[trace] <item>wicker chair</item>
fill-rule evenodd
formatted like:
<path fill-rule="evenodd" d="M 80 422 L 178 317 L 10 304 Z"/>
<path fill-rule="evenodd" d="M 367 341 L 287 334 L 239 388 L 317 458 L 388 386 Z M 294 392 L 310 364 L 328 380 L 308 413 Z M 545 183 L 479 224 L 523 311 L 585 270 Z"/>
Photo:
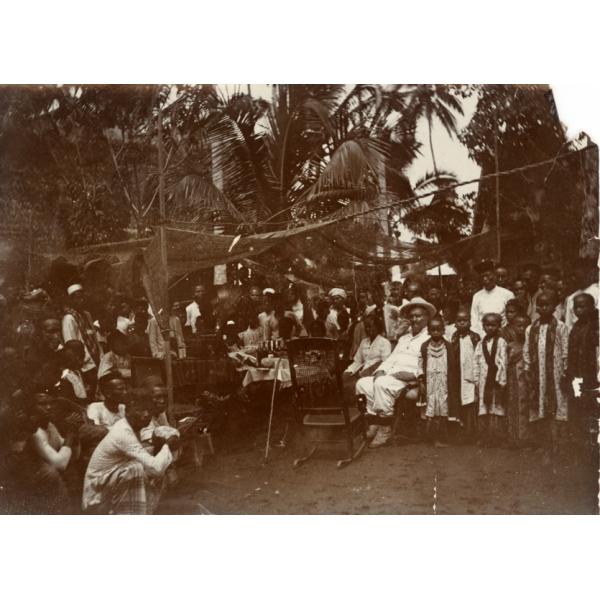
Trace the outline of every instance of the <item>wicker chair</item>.
<path fill-rule="evenodd" d="M 287 344 L 292 383 L 295 394 L 295 409 L 303 436 L 310 447 L 308 454 L 295 460 L 294 466 L 297 467 L 307 460 L 321 447 L 344 447 L 346 456 L 337 462 L 337 467 L 343 467 L 358 457 L 366 447 L 366 441 L 364 415 L 358 408 L 349 406 L 344 396 L 338 347 L 335 341 L 324 338 L 301 338 L 290 340 Z"/>

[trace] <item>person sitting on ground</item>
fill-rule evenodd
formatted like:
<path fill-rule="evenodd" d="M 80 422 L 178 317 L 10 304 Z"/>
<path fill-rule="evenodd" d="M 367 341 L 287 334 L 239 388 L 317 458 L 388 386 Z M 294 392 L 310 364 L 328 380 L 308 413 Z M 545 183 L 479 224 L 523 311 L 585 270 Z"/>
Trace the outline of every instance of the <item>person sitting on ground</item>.
<path fill-rule="evenodd" d="M 151 442 L 154 431 L 157 427 L 170 425 L 166 414 L 167 404 L 167 390 L 161 378 L 155 375 L 146 377 L 142 383 L 142 387 L 149 392 L 153 405 L 150 423 L 140 431 L 140 438 L 142 442 Z"/>
<path fill-rule="evenodd" d="M 118 371 L 123 379 L 128 380 L 131 378 L 131 356 L 129 352 L 129 340 L 128 336 L 117 330 L 113 330 L 108 337 L 108 351 L 103 356 L 101 360 L 98 372 L 98 379 L 100 379 L 110 371 Z"/>
<path fill-rule="evenodd" d="M 471 306 L 471 328 L 481 336 L 485 334 L 482 325 L 484 315 L 491 313 L 495 313 L 501 315 L 502 325 L 506 325 L 506 316 L 505 311 L 508 300 L 514 297 L 514 294 L 509 290 L 499 286 L 496 283 L 495 266 L 492 260 L 484 260 L 475 268 L 480 274 L 482 282 L 482 287 L 478 292 L 474 294 Z"/>
<path fill-rule="evenodd" d="M 88 402 L 88 392 L 81 373 L 81 369 L 84 362 L 85 352 L 83 344 L 78 340 L 70 340 L 64 343 L 64 347 L 60 352 L 59 364 L 61 368 L 60 385 L 61 392 L 69 399 L 73 400 L 79 404 L 85 406 Z"/>
<path fill-rule="evenodd" d="M 428 337 L 427 326 L 429 319 L 433 317 L 436 311 L 435 307 L 422 298 L 416 297 L 402 307 L 402 318 L 408 318 L 411 324 L 410 331 L 401 337 L 389 357 L 381 364 L 372 377 L 364 377 L 358 380 L 356 387 L 356 394 L 366 397 L 366 408 L 369 421 L 368 438 L 372 440 L 370 447 L 376 448 L 387 444 L 392 435 L 391 424 L 396 399 L 408 383 L 416 380 L 418 365 L 418 359 L 421 347 Z"/>
<path fill-rule="evenodd" d="M 158 504 L 163 488 L 163 477 L 173 458 L 172 453 L 179 445 L 179 438 L 174 436 L 162 441 L 156 440 L 156 446 L 161 446 L 154 456 L 144 448 L 138 433 L 150 423 L 154 405 L 147 390 L 138 389 L 133 391 L 131 400 L 128 405 L 126 417 L 117 422 L 94 450 L 84 477 L 82 504 L 84 511 L 97 514 L 153 514 Z"/>
<path fill-rule="evenodd" d="M 38 428 L 38 420 L 35 414 L 29 414 L 20 407 L 16 407 L 3 405 L 0 409 L 0 485 L 2 489 L 2 512 L 6 514 L 59 514 L 68 512 L 69 498 L 62 472 L 41 458 L 39 454 L 32 450 L 32 438 Z"/>
<path fill-rule="evenodd" d="M 41 316 L 36 328 L 36 343 L 31 350 L 24 362 L 24 367 L 29 374 L 37 372 L 41 368 L 51 362 L 55 364 L 55 368 L 58 368 L 58 352 L 63 346 L 60 319 L 53 314 L 47 313 Z"/>
<path fill-rule="evenodd" d="M 87 409 L 87 417 L 96 425 L 103 426 L 110 429 L 114 424 L 124 417 L 125 413 L 125 407 L 128 397 L 128 389 L 125 381 L 119 372 L 113 371 L 104 375 L 99 382 L 100 390 L 105 400 L 91 403 Z"/>
<path fill-rule="evenodd" d="M 56 412 L 56 400 L 51 389 L 44 389 L 40 387 L 31 394 L 29 401 L 29 414 L 37 420 L 38 427 L 31 439 L 31 450 L 52 469 L 62 476 L 64 481 L 64 474 L 79 453 L 79 446 L 76 433 L 70 429 L 66 431 L 64 438 L 52 421 Z"/>

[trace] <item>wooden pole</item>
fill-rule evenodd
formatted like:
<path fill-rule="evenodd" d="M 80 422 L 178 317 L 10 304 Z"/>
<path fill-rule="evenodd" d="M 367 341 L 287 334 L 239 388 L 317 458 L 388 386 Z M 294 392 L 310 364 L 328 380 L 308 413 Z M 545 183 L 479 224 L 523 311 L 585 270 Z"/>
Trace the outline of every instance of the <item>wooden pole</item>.
<path fill-rule="evenodd" d="M 269 453 L 271 436 L 273 416 L 274 414 L 274 408 L 276 392 L 278 380 L 277 378 L 278 376 L 280 366 L 281 358 L 278 358 L 275 365 L 274 372 L 274 379 L 271 398 L 271 402 L 267 436 L 265 447 L 265 452 L 263 464 L 266 464 L 268 461 L 268 457 Z"/>
<path fill-rule="evenodd" d="M 495 170 L 496 174 L 495 181 L 495 202 L 496 224 L 496 259 L 499 264 L 501 260 L 501 237 L 500 214 L 500 190 L 499 167 L 498 144 L 498 115 L 496 115 L 494 136 L 495 152 Z"/>
<path fill-rule="evenodd" d="M 168 306 L 168 262 L 166 230 L 166 215 L 164 181 L 163 143 L 162 136 L 162 109 L 160 105 L 160 98 L 157 96 L 159 102 L 158 113 L 157 139 L 158 155 L 159 185 L 159 198 L 160 224 L 159 228 L 161 259 L 161 274 L 163 279 L 160 283 L 161 289 L 161 298 L 167 305 L 162 307 L 164 313 L 162 318 L 166 319 L 166 326 L 162 330 L 164 343 L 166 347 L 164 360 L 165 364 L 166 383 L 167 391 L 167 412 L 170 423 L 175 425 L 174 412 L 173 379 L 170 340 L 170 307 Z"/>

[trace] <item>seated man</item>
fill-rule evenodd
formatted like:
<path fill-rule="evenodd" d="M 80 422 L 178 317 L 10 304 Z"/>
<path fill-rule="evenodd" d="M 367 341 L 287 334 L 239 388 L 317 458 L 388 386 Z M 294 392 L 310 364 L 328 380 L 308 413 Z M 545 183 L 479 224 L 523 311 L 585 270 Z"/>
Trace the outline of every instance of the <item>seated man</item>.
<path fill-rule="evenodd" d="M 67 489 L 61 472 L 31 451 L 32 437 L 38 429 L 37 417 L 33 415 L 28 416 L 20 407 L 4 407 L 0 416 L 0 506 L 3 514 L 58 514 L 69 512 L 67 508 L 69 500 Z"/>
<path fill-rule="evenodd" d="M 125 416 L 125 404 L 127 400 L 128 390 L 127 385 L 121 375 L 118 371 L 112 371 L 103 376 L 99 381 L 100 389 L 104 397 L 104 401 L 92 402 L 87 409 L 87 416 L 95 425 L 99 425 L 109 428 Z"/>
<path fill-rule="evenodd" d="M 107 337 L 108 351 L 101 357 L 98 373 L 98 379 L 100 379 L 109 372 L 114 371 L 118 371 L 121 375 L 123 379 L 128 380 L 131 378 L 131 357 L 129 349 L 129 340 L 126 334 L 118 330 L 114 330 Z"/>
<path fill-rule="evenodd" d="M 365 396 L 367 401 L 367 412 L 371 422 L 367 435 L 372 440 L 370 447 L 375 448 L 386 444 L 392 438 L 391 423 L 394 412 L 395 400 L 410 380 L 415 380 L 418 367 L 418 359 L 422 344 L 428 339 L 427 326 L 429 319 L 435 315 L 436 310 L 434 306 L 420 297 L 416 297 L 402 307 L 401 316 L 410 320 L 410 328 L 409 332 L 400 337 L 396 346 L 390 356 L 381 364 L 372 377 L 364 377 L 358 380 L 356 387 L 356 394 Z"/>
<path fill-rule="evenodd" d="M 153 404 L 149 393 L 143 389 L 133 390 L 131 399 L 128 403 L 126 416 L 113 426 L 94 451 L 85 474 L 82 504 L 84 510 L 100 514 L 152 514 L 157 506 L 163 487 L 163 477 L 172 460 L 171 449 L 175 450 L 180 442 L 176 435 L 161 443 L 161 447 L 154 456 L 143 447 L 138 433 L 150 423 Z"/>
<path fill-rule="evenodd" d="M 42 486 L 50 482 L 59 499 L 47 497 L 39 500 L 52 512 L 71 513 L 73 507 L 69 506 L 68 488 L 72 491 L 76 484 L 77 470 L 74 464 L 79 452 L 79 445 L 77 436 L 72 429 L 65 430 L 64 438 L 52 421 L 57 414 L 57 404 L 56 399 L 52 394 L 53 390 L 37 387 L 29 398 L 29 418 L 38 426 L 29 441 L 32 455 L 36 457 L 38 466 L 34 470 L 39 478 L 38 483 Z M 57 511 L 50 508 L 53 504 Z"/>
<path fill-rule="evenodd" d="M 167 401 L 167 390 L 161 378 L 157 376 L 152 375 L 145 378 L 142 385 L 149 392 L 152 402 L 151 420 L 149 424 L 140 431 L 140 438 L 142 442 L 151 442 L 153 435 L 155 429 L 160 426 L 170 426 L 166 415 Z"/>

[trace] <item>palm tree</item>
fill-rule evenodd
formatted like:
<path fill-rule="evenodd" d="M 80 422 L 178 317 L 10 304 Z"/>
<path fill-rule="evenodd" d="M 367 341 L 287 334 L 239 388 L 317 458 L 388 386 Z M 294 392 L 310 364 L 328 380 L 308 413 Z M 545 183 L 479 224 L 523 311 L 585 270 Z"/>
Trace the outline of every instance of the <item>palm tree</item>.
<path fill-rule="evenodd" d="M 256 224 L 306 221 L 325 216 L 360 202 L 374 203 L 383 192 L 387 198 L 394 195 L 395 189 L 384 185 L 386 170 L 396 158 L 395 169 L 401 171 L 416 157 L 418 145 L 414 138 L 414 122 L 411 127 L 406 121 L 406 115 L 398 112 L 399 100 L 378 86 L 357 85 L 352 87 L 337 85 L 278 85 L 273 88 L 272 101 L 259 103 L 244 93 L 216 100 L 210 115 L 203 126 L 213 148 L 213 167 L 223 173 L 224 193 L 241 212 L 248 215 L 250 205 L 258 207 L 251 219 Z"/>
<path fill-rule="evenodd" d="M 434 174 L 438 174 L 438 171 L 432 139 L 432 128 L 434 119 L 439 120 L 447 132 L 451 137 L 457 134 L 457 125 L 455 113 L 462 115 L 464 114 L 462 106 L 457 97 L 449 90 L 448 86 L 440 85 L 416 85 L 411 91 L 410 107 L 415 119 L 421 118 L 425 118 L 428 124 L 429 142 L 433 165 Z"/>

